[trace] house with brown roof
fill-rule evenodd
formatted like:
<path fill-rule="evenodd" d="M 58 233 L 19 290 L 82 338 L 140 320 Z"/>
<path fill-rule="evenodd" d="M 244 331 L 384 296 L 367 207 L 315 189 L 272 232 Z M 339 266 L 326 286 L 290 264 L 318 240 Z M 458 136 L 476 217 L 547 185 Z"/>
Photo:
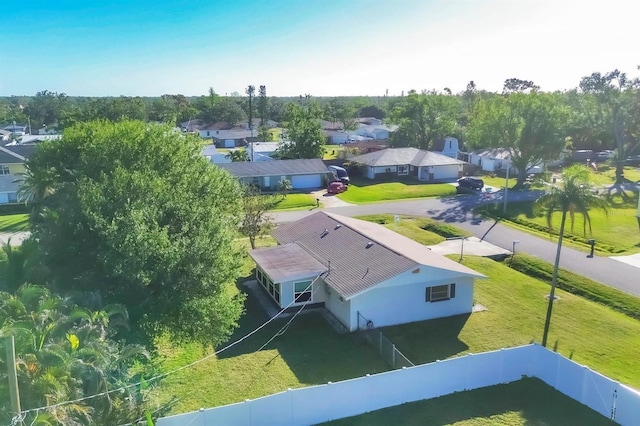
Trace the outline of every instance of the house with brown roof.
<path fill-rule="evenodd" d="M 279 308 L 285 308 L 313 304 L 322 304 L 350 331 L 372 326 L 381 327 L 468 313 L 472 312 L 474 280 L 485 276 L 473 270 L 434 252 L 414 241 L 377 224 L 326 212 L 318 212 L 295 222 L 280 225 L 271 233 L 278 242 L 278 246 L 253 250 L 249 253 L 256 263 L 256 279 Z"/>
<path fill-rule="evenodd" d="M 398 177 L 412 177 L 422 181 L 449 181 L 454 180 L 462 176 L 465 162 L 439 153 L 409 147 L 407 148 L 389 148 L 348 158 L 352 162 L 363 168 L 363 175 L 370 179 Z"/>

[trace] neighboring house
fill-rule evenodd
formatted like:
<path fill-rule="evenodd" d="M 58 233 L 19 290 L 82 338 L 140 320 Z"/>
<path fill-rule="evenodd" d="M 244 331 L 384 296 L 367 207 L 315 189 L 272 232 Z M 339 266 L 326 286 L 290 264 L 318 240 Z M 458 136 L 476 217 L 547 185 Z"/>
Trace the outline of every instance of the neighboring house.
<path fill-rule="evenodd" d="M 512 164 L 510 151 L 505 148 L 487 148 L 473 151 L 464 155 L 468 158 L 468 162 L 485 171 L 494 173 L 497 172 L 505 172 L 508 168 L 514 175 L 519 172 Z M 528 164 L 527 173 L 541 173 L 544 169 L 544 163 L 537 164 Z"/>
<path fill-rule="evenodd" d="M 209 133 L 212 135 L 206 138 L 212 138 L 216 146 L 221 147 L 230 148 L 246 146 L 247 143 L 256 141 L 258 137 L 258 130 L 248 130 L 235 127 L 235 128 L 224 130 L 216 130 Z"/>
<path fill-rule="evenodd" d="M 356 122 L 361 124 L 377 126 L 382 125 L 383 121 L 374 117 L 361 117 L 356 119 Z"/>
<path fill-rule="evenodd" d="M 25 162 L 35 148 L 35 145 L 11 146 L 0 147 L 0 204 L 18 202 L 17 195 L 22 177 L 20 175 L 26 171 Z"/>
<path fill-rule="evenodd" d="M 25 135 L 19 140 L 19 145 L 32 144 L 47 141 L 57 140 L 61 139 L 62 135 L 56 134 L 49 134 L 45 135 L 40 133 L 39 135 Z"/>
<path fill-rule="evenodd" d="M 384 140 L 389 139 L 391 133 L 395 131 L 399 127 L 395 126 L 375 125 L 370 125 L 360 124 L 358 128 L 350 133 L 360 136 L 377 140 Z"/>
<path fill-rule="evenodd" d="M 228 171 L 243 183 L 254 185 L 264 190 L 274 191 L 278 189 L 278 183 L 283 180 L 289 180 L 294 190 L 322 188 L 330 179 L 331 173 L 321 159 L 295 159 L 293 160 L 280 160 L 252 162 L 234 162 L 226 164 L 219 164 L 218 166 Z"/>
<path fill-rule="evenodd" d="M 208 144 L 202 148 L 201 153 L 208 161 L 215 164 L 226 163 L 230 163 L 232 160 L 228 157 L 226 153 L 218 151 L 216 147 L 212 144 Z"/>
<path fill-rule="evenodd" d="M 249 160 L 254 162 L 265 161 L 271 161 L 275 160 L 271 157 L 275 154 L 279 146 L 279 142 L 252 142 L 247 145 L 246 149 L 248 154 Z"/>
<path fill-rule="evenodd" d="M 349 140 L 349 134 L 341 130 L 331 130 L 323 129 L 324 134 L 327 139 L 327 144 L 334 145 L 346 144 Z"/>
<path fill-rule="evenodd" d="M 180 127 L 182 131 L 187 132 L 197 132 L 200 128 L 204 126 L 206 124 L 200 119 L 193 119 L 180 123 Z"/>
<path fill-rule="evenodd" d="M 364 167 L 364 175 L 370 179 L 393 176 L 406 177 L 414 177 L 421 181 L 445 181 L 454 180 L 462 176 L 463 166 L 467 163 L 433 152 L 410 147 L 408 148 L 389 148 L 349 158 L 347 159 Z"/>
<path fill-rule="evenodd" d="M 453 137 L 447 137 L 442 140 L 438 140 L 433 144 L 432 151 L 446 156 L 451 158 L 458 159 L 459 157 L 459 143 L 457 139 Z"/>
<path fill-rule="evenodd" d="M 272 233 L 279 246 L 253 250 L 249 253 L 256 263 L 256 279 L 280 308 L 299 306 L 305 304 L 322 304 L 350 331 L 373 326 L 380 327 L 469 313 L 473 306 L 474 279 L 485 277 L 473 270 L 434 252 L 414 241 L 377 224 L 324 212 L 319 212 L 294 222 L 278 226 Z"/>
<path fill-rule="evenodd" d="M 1 129 L 0 130 L 0 141 L 8 141 L 12 138 L 11 137 L 12 132 L 7 130 Z"/>

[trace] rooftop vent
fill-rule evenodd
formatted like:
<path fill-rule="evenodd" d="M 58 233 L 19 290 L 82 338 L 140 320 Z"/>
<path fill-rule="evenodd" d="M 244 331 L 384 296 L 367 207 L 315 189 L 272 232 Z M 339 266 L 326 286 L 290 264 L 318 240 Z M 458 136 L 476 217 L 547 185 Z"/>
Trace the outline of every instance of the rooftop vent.
<path fill-rule="evenodd" d="M 324 238 L 329 233 L 328 229 L 325 228 L 323 232 L 321 233 L 320 238 Z"/>
<path fill-rule="evenodd" d="M 369 241 L 366 246 L 367 250 L 368 249 L 374 245 L 374 243 Z"/>
<path fill-rule="evenodd" d="M 335 230 L 339 229 L 342 225 L 341 224 L 337 224 L 334 229 Z"/>

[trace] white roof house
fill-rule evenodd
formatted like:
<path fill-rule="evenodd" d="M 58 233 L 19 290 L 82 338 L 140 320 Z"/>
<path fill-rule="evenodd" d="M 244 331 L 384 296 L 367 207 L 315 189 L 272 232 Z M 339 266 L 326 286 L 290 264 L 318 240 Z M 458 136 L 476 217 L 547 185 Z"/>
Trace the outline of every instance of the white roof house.
<path fill-rule="evenodd" d="M 212 143 L 203 147 L 200 153 L 212 163 L 218 164 L 223 163 L 229 163 L 233 160 L 227 157 L 226 153 L 218 151 L 216 147 Z"/>

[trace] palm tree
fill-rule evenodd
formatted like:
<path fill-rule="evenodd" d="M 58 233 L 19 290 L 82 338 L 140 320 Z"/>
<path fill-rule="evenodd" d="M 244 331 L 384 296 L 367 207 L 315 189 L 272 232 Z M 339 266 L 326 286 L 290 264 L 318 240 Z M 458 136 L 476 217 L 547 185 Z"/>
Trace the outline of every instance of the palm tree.
<path fill-rule="evenodd" d="M 546 218 L 549 230 L 552 230 L 552 220 L 554 212 L 558 211 L 562 213 L 558 237 L 558 243 L 552 278 L 551 289 L 543 336 L 542 345 L 546 346 L 557 282 L 559 265 L 567 214 L 570 216 L 572 233 L 576 212 L 583 216 L 583 233 L 586 234 L 587 225 L 591 234 L 591 219 L 588 212 L 592 208 L 602 209 L 606 214 L 608 210 L 608 205 L 605 200 L 599 197 L 589 183 L 590 171 L 585 166 L 575 165 L 566 169 L 563 174 L 563 183 L 562 187 L 555 186 L 538 200 L 538 204 L 546 208 Z"/>
<path fill-rule="evenodd" d="M 236 149 L 234 150 L 230 150 L 225 156 L 226 158 L 231 159 L 232 162 L 240 162 L 249 161 L 249 159 L 247 151 L 243 149 Z"/>
<path fill-rule="evenodd" d="M 283 179 L 278 182 L 277 187 L 277 188 L 281 193 L 284 199 L 287 197 L 288 192 L 292 190 L 292 184 L 290 180 L 286 179 Z"/>

